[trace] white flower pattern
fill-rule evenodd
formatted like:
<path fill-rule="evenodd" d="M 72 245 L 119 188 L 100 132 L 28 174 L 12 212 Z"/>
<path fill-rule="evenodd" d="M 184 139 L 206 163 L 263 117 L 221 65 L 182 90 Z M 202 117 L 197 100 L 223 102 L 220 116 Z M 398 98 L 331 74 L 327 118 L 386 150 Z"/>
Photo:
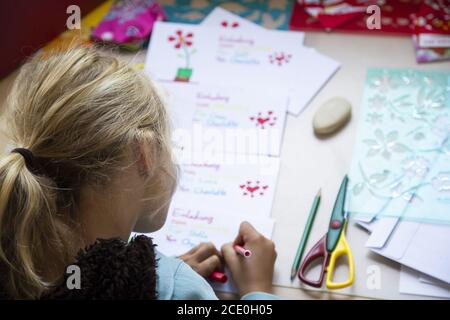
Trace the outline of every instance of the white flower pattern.
<path fill-rule="evenodd" d="M 437 209 L 422 214 L 434 215 L 437 211 L 447 213 L 447 222 L 450 222 L 450 121 L 450 72 L 384 69 L 369 69 L 365 93 L 363 101 L 362 132 L 357 141 L 356 154 L 350 175 L 351 182 L 349 186 L 352 195 L 348 211 L 373 214 L 380 213 L 380 207 L 389 212 L 389 206 L 396 208 L 389 202 L 397 203 L 397 209 L 400 202 L 406 203 L 414 209 L 428 203 L 430 208 Z"/>

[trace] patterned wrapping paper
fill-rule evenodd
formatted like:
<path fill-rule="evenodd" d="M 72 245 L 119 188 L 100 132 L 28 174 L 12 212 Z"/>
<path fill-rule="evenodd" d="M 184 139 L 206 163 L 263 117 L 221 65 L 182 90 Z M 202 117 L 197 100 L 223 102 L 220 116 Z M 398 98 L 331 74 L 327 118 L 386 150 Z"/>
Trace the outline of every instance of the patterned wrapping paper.
<path fill-rule="evenodd" d="M 154 22 L 166 19 L 164 12 L 155 0 L 144 0 L 122 1 L 114 1 L 114 3 L 107 14 L 92 32 L 92 38 L 97 41 L 116 44 L 128 44 L 146 41 L 150 36 Z"/>
<path fill-rule="evenodd" d="M 418 43 L 418 36 L 422 34 L 429 35 L 450 35 L 450 0 L 350 0 L 346 1 L 336 0 L 325 2 L 313 0 L 300 0 L 295 3 L 290 21 L 290 28 L 294 30 L 309 31 L 328 31 L 390 35 L 413 36 L 413 45 L 416 55 L 416 62 L 421 63 L 448 60 L 450 59 L 450 47 L 420 47 Z M 371 4 L 378 4 L 381 11 L 381 29 L 368 29 L 366 21 L 369 16 L 364 9 Z M 315 16 L 309 13 L 321 11 Z"/>
<path fill-rule="evenodd" d="M 294 0 L 255 0 L 237 1 L 215 0 L 160 0 L 159 2 L 163 7 L 168 18 L 168 21 L 184 23 L 191 23 L 196 24 L 201 22 L 216 6 L 220 6 L 242 17 L 265 27 L 284 30 L 288 29 L 289 21 Z"/>
<path fill-rule="evenodd" d="M 396 0 L 339 0 L 326 2 L 311 0 L 304 0 L 294 3 L 293 12 L 290 22 L 290 28 L 294 30 L 307 31 L 325 31 L 324 25 L 319 20 L 310 15 L 307 11 L 307 8 L 340 6 L 345 5 L 353 7 L 366 7 L 372 4 L 379 5 L 381 12 L 381 29 L 368 29 L 366 21 L 371 14 L 366 14 L 365 10 L 352 18 L 342 20 L 333 30 L 338 32 L 365 33 L 369 34 L 398 35 L 409 36 L 414 31 L 414 25 L 412 19 L 413 15 L 418 12 L 423 0 L 404 0 L 400 1 Z M 329 15 L 327 22 L 329 22 L 333 19 L 343 19 L 338 16 Z"/>
<path fill-rule="evenodd" d="M 391 216 L 437 223 L 450 223 L 450 72 L 430 71 L 417 71 L 409 69 L 368 69 L 365 90 L 361 108 L 361 116 L 350 175 L 347 209 L 352 215 L 375 216 Z"/>
<path fill-rule="evenodd" d="M 417 13 L 412 18 L 414 25 L 414 34 L 435 34 L 450 35 L 450 0 L 423 0 Z"/>
<path fill-rule="evenodd" d="M 450 47 L 421 47 L 420 44 L 419 37 L 425 35 L 432 36 L 437 35 L 450 37 L 450 0 L 425 0 L 421 5 L 418 13 L 413 17 L 414 27 L 413 43 L 416 54 L 416 61 L 419 63 L 431 62 L 436 61 L 450 60 Z"/>

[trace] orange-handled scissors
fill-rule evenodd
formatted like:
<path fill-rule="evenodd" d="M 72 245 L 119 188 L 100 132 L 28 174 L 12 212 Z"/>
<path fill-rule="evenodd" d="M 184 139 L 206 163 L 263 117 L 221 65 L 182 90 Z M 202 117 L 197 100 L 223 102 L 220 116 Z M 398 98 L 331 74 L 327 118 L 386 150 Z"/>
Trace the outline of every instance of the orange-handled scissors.
<path fill-rule="evenodd" d="M 326 287 L 330 289 L 339 289 L 352 285 L 354 280 L 354 262 L 352 253 L 345 236 L 345 231 L 347 224 L 347 216 L 344 208 L 345 204 L 346 192 L 349 178 L 345 175 L 340 187 L 331 217 L 328 231 L 326 235 L 319 240 L 309 252 L 301 264 L 298 275 L 301 281 L 306 284 L 317 288 L 321 287 L 323 282 L 324 274 L 327 273 L 326 282 Z M 347 256 L 349 274 L 347 280 L 342 282 L 333 282 L 333 276 L 337 259 L 343 255 Z M 319 277 L 317 280 L 308 279 L 305 274 L 310 265 L 318 259 L 323 259 L 322 265 Z"/>

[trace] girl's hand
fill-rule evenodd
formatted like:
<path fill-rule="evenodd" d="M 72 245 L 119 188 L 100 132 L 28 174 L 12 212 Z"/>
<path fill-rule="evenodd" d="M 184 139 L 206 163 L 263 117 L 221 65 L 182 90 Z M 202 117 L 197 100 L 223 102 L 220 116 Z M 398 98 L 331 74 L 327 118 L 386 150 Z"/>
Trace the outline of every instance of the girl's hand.
<path fill-rule="evenodd" d="M 220 253 L 213 244 L 209 242 L 210 243 L 202 243 L 179 257 L 181 259 L 191 267 L 195 271 L 205 278 L 209 277 L 213 271 L 219 270 L 223 270 L 223 267 L 220 256 Z"/>
<path fill-rule="evenodd" d="M 274 243 L 266 238 L 254 229 L 252 225 L 247 222 L 243 222 L 240 226 L 239 234 L 233 243 L 229 243 L 222 246 L 222 254 L 226 264 L 230 270 L 234 282 L 238 289 L 241 296 L 247 293 L 257 291 L 268 292 L 272 292 L 272 281 L 275 261 L 277 256 Z M 241 245 L 252 251 L 251 257 L 245 258 L 238 254 L 233 247 L 234 244 Z"/>

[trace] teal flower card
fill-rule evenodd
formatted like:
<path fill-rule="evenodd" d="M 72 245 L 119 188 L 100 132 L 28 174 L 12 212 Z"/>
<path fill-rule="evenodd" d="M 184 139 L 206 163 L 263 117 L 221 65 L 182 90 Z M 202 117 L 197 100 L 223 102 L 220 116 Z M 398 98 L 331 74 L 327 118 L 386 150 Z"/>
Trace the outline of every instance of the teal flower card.
<path fill-rule="evenodd" d="M 368 69 L 360 119 L 350 174 L 347 209 L 352 215 L 369 216 L 390 216 L 437 223 L 450 223 L 450 72 L 434 71 L 419 71 L 408 69 Z"/>

